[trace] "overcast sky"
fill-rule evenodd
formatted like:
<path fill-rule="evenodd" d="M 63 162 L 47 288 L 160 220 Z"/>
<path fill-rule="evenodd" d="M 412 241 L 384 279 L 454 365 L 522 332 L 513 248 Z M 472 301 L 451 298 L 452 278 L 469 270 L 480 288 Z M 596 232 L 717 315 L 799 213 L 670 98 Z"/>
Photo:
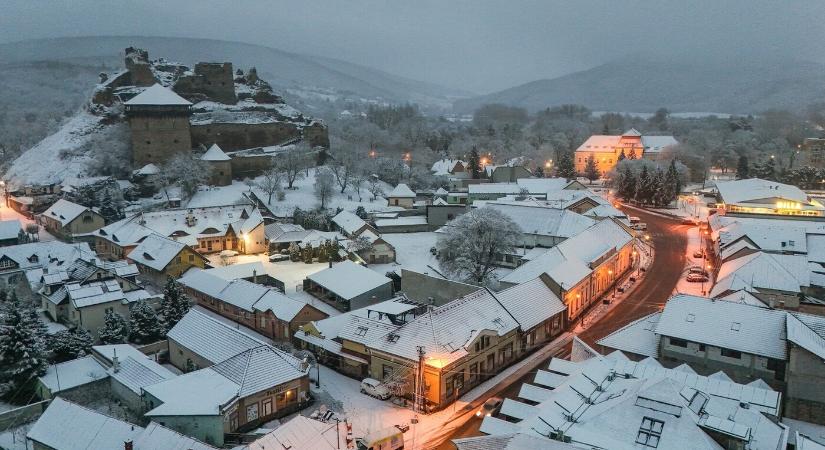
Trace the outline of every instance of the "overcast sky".
<path fill-rule="evenodd" d="M 590 67 L 630 54 L 668 55 L 678 58 L 791 58 L 825 62 L 825 0 L 753 0 L 601 0 L 472 1 L 468 0 L 309 0 L 305 1 L 251 0 L 0 0 L 0 42 L 49 37 L 104 35 L 148 35 L 213 38 L 255 43 L 290 51 L 338 58 L 418 79 L 484 93 L 543 78 L 550 78 Z"/>

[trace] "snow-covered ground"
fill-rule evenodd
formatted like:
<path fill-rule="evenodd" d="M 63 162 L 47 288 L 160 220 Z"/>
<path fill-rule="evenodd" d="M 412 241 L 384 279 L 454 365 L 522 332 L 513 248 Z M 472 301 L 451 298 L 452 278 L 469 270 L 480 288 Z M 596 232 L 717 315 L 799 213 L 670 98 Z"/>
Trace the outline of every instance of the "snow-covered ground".
<path fill-rule="evenodd" d="M 60 182 L 65 179 L 79 176 L 86 172 L 86 167 L 90 156 L 79 150 L 98 133 L 106 128 L 101 123 L 102 118 L 91 114 L 83 110 L 68 120 L 59 130 L 19 156 L 12 164 L 5 176 L 13 185 L 33 183 L 40 184 L 46 184 L 50 182 Z M 62 160 L 61 153 L 80 153 Z"/>
<path fill-rule="evenodd" d="M 328 263 L 310 263 L 285 261 L 269 262 L 267 254 L 256 254 L 254 255 L 238 255 L 231 258 L 231 264 L 237 264 L 253 262 L 261 262 L 269 275 L 284 282 L 286 295 L 292 298 L 305 301 L 315 307 L 331 316 L 341 314 L 338 310 L 326 303 L 302 291 L 303 280 L 313 274 L 328 268 Z M 206 255 L 212 266 L 217 267 L 225 266 L 219 254 Z"/>
<path fill-rule="evenodd" d="M 383 239 L 392 245 L 396 251 L 396 263 L 382 264 L 370 264 L 369 268 L 382 274 L 391 271 L 396 271 L 400 272 L 401 268 L 421 272 L 434 273 L 433 268 L 438 269 L 438 263 L 436 258 L 429 250 L 435 246 L 438 238 L 438 234 L 434 232 L 417 232 L 415 233 L 386 233 L 381 235 Z"/>
<path fill-rule="evenodd" d="M 35 222 L 27 217 L 22 215 L 12 208 L 5 206 L 5 202 L 0 200 L 0 221 L 11 220 L 19 220 L 23 228 L 27 225 Z M 40 225 L 38 236 L 39 241 L 45 242 L 57 240 L 56 238 L 49 233 Z"/>
<path fill-rule="evenodd" d="M 687 233 L 687 237 L 688 241 L 686 249 L 686 266 L 684 269 L 682 277 L 677 285 L 675 289 L 675 293 L 680 293 L 700 296 L 705 294 L 710 291 L 713 284 L 713 270 L 708 270 L 711 277 L 706 283 L 696 282 L 688 282 L 686 278 L 688 270 L 691 266 L 700 266 L 709 264 L 704 259 L 693 257 L 694 253 L 700 250 L 702 241 L 700 233 L 699 227 L 691 227 Z"/>
<path fill-rule="evenodd" d="M 309 176 L 295 181 L 292 190 L 284 188 L 285 199 L 280 202 L 274 194 L 272 200 L 267 206 L 278 217 L 289 217 L 297 206 L 305 210 L 314 209 L 321 205 L 315 194 L 314 189 L 316 168 L 308 170 Z M 250 187 L 246 183 L 235 180 L 232 185 L 220 187 L 201 187 L 188 203 L 187 207 L 199 207 L 235 204 L 242 201 L 244 193 L 250 191 Z M 398 211 L 404 209 L 396 206 L 388 206 L 385 198 L 379 197 L 374 201 L 370 201 L 372 196 L 363 188 L 361 192 L 362 201 L 358 201 L 359 197 L 349 186 L 343 195 L 337 188 L 332 198 L 328 200 L 326 207 L 330 209 L 342 208 L 349 211 L 355 211 L 359 206 L 363 206 L 368 212 L 375 211 Z M 252 186 L 252 190 L 265 203 L 268 199 L 268 195 L 256 186 Z M 382 182 L 384 192 L 389 193 L 394 187 Z"/>

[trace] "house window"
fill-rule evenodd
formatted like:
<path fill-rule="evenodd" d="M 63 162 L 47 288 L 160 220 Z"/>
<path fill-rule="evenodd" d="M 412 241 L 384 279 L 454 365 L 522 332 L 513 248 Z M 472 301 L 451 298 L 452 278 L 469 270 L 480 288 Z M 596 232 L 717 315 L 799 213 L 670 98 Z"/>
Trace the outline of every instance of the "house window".
<path fill-rule="evenodd" d="M 12 268 L 15 264 L 13 260 L 6 258 L 2 259 L 0 259 L 0 269 Z"/>
<path fill-rule="evenodd" d="M 189 256 L 188 254 L 188 260 L 190 263 L 194 263 L 194 259 L 195 259 L 194 255 L 190 254 Z"/>
<path fill-rule="evenodd" d="M 384 380 L 388 380 L 392 378 L 394 371 L 393 367 L 389 365 L 383 364 L 382 367 L 382 379 Z"/>
<path fill-rule="evenodd" d="M 672 336 L 669 340 L 671 345 L 674 346 L 678 347 L 687 348 L 687 341 L 686 341 L 682 339 L 672 338 Z"/>
<path fill-rule="evenodd" d="M 741 359 L 741 352 L 724 348 L 722 348 L 721 351 L 721 355 L 727 357 L 735 359 Z"/>
<path fill-rule="evenodd" d="M 89 223 L 93 222 L 93 218 L 91 215 L 87 215 L 83 217 L 83 222 L 85 223 Z"/>
<path fill-rule="evenodd" d="M 247 413 L 247 422 L 250 422 L 258 419 L 258 404 L 256 403 L 251 405 L 250 405 L 246 407 Z"/>
<path fill-rule="evenodd" d="M 263 329 L 267 328 L 266 327 L 266 319 L 265 317 L 261 317 L 260 319 L 260 323 L 259 327 Z"/>
<path fill-rule="evenodd" d="M 638 432 L 636 442 L 645 446 L 653 448 L 657 448 L 662 432 L 664 423 L 665 422 L 648 417 L 643 417 L 642 423 Z"/>
<path fill-rule="evenodd" d="M 704 344 L 699 344 L 699 351 L 701 352 L 705 352 L 706 350 L 706 345 Z"/>
<path fill-rule="evenodd" d="M 469 378 L 471 382 L 476 381 L 478 377 L 479 373 L 478 368 L 478 363 L 474 363 L 470 365 L 469 372 Z"/>

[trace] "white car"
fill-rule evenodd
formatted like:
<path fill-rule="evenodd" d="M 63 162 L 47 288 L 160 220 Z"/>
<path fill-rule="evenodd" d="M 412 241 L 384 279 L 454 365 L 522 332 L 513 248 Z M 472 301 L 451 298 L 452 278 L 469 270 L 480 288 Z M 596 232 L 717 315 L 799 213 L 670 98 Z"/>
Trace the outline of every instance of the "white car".
<path fill-rule="evenodd" d="M 365 378 L 361 383 L 360 392 L 380 399 L 385 400 L 391 397 L 391 394 L 388 388 L 383 384 L 377 380 L 370 378 Z"/>

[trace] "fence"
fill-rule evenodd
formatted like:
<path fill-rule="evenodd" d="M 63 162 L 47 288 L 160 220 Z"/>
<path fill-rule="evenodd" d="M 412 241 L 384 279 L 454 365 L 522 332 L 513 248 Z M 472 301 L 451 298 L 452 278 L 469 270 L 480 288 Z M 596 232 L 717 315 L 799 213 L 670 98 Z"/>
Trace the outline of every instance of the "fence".
<path fill-rule="evenodd" d="M 51 400 L 44 400 L 39 402 L 34 403 L 0 413 L 0 430 L 6 430 L 20 425 L 40 416 L 49 404 Z"/>

